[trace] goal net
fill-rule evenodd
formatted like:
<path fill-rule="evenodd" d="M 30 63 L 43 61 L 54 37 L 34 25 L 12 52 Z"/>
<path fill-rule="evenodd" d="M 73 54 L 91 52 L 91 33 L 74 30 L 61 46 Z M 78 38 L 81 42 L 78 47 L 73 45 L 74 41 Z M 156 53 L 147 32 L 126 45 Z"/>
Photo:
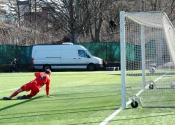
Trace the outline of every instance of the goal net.
<path fill-rule="evenodd" d="M 121 73 L 122 105 L 123 109 L 127 106 L 127 102 L 131 101 L 131 106 L 137 107 L 136 103 L 140 103 L 142 107 L 175 107 L 175 72 L 174 68 L 175 64 L 175 31 L 173 26 L 166 14 L 167 13 L 161 12 L 128 12 L 120 11 L 120 38 L 121 60 Z"/>

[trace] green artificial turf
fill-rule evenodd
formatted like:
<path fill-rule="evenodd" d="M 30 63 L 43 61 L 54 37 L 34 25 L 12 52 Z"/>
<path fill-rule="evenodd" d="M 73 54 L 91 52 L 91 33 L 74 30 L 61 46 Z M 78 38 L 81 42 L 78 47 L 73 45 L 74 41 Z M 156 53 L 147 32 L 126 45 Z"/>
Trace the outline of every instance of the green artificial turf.
<path fill-rule="evenodd" d="M 47 98 L 45 95 L 45 85 L 42 89 L 41 92 L 31 99 L 27 100 L 16 100 L 16 96 L 14 99 L 5 101 L 0 99 L 0 125 L 98 125 L 101 123 L 118 109 L 120 108 L 121 104 L 121 98 L 120 71 L 106 71 L 84 72 L 79 72 L 53 72 L 51 78 L 51 89 L 50 93 L 55 98 Z M 133 108 L 129 105 L 124 109 L 114 116 L 111 120 L 107 122 L 107 125 L 174 125 L 175 121 L 173 118 L 175 114 L 175 108 L 144 108 L 139 104 L 138 108 Z M 34 77 L 33 73 L 0 73 L 0 92 L 1 98 L 4 96 L 8 96 L 17 88 L 33 79 Z M 146 101 L 153 98 L 152 102 L 154 102 L 154 99 L 159 99 L 159 96 L 153 97 L 151 96 L 150 90 L 146 90 L 143 95 L 147 93 L 150 94 L 150 99 L 147 95 Z M 159 101 L 167 101 L 164 99 L 164 95 L 160 90 L 160 96 L 162 100 Z M 136 81 L 142 77 L 140 76 L 134 77 L 130 80 Z M 26 92 L 18 94 L 21 95 L 27 94 Z M 171 97 L 175 96 L 170 93 Z M 167 90 L 166 95 L 169 91 Z"/>
<path fill-rule="evenodd" d="M 121 94 L 120 85 L 120 73 L 117 71 L 113 72 L 101 71 L 95 72 L 53 72 L 51 78 L 51 86 L 50 95 L 54 96 L 54 98 L 47 98 L 45 95 L 45 87 L 42 88 L 41 92 L 31 99 L 27 100 L 16 100 L 16 96 L 11 100 L 0 100 L 0 124 L 24 125 L 62 125 L 93 124 L 98 124 L 103 121 L 106 117 L 115 111 L 121 104 L 121 99 L 120 92 Z M 4 96 L 8 96 L 15 90 L 8 90 L 11 89 L 15 89 L 28 82 L 34 78 L 33 73 L 1 73 L 0 76 L 0 92 L 1 98 Z M 18 94 L 23 95 L 27 93 L 25 92 Z"/>

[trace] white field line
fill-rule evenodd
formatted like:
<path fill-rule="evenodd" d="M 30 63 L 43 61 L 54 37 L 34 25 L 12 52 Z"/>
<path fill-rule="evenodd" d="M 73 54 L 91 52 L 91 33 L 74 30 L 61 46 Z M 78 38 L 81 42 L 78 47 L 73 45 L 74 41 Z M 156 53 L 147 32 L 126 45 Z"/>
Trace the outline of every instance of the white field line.
<path fill-rule="evenodd" d="M 168 74 L 170 72 L 168 72 L 166 73 L 160 77 L 153 81 L 156 82 L 157 81 Z"/>
<path fill-rule="evenodd" d="M 14 89 L 9 89 L 1 91 L 0 92 L 0 93 L 3 92 L 14 90 L 17 90 L 19 88 L 12 88 Z"/>
<path fill-rule="evenodd" d="M 100 125 L 105 125 L 116 116 L 119 112 L 123 110 L 123 108 L 121 107 L 118 109 L 112 114 L 99 124 Z M 157 81 L 168 74 L 170 72 L 168 72 L 166 73 L 155 80 L 153 81 L 156 82 Z M 145 90 L 143 89 L 139 91 L 136 95 L 137 96 L 138 96 Z M 126 103 L 126 108 L 130 103 L 131 105 L 131 100 L 130 100 Z M 148 85 L 145 87 L 147 88 L 150 86 Z"/>

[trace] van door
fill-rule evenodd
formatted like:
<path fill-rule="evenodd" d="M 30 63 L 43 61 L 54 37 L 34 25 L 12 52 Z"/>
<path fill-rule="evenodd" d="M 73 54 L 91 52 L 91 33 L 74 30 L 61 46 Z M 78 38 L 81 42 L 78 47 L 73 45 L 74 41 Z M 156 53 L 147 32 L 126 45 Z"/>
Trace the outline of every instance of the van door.
<path fill-rule="evenodd" d="M 88 64 L 89 64 L 89 58 L 90 58 L 89 54 L 86 53 L 85 50 L 78 49 L 77 54 L 78 54 L 77 63 L 78 68 L 83 69 L 81 68 L 86 69 Z"/>
<path fill-rule="evenodd" d="M 62 67 L 60 68 L 65 69 L 76 69 L 77 67 L 77 56 L 75 48 L 70 48 L 72 49 L 68 48 L 66 49 L 62 49 L 62 53 L 61 58 Z"/>
<path fill-rule="evenodd" d="M 46 53 L 49 53 L 48 55 L 46 54 L 46 59 L 50 62 L 48 62 L 51 66 L 52 69 L 61 69 L 61 50 L 57 50 L 59 49 L 55 50 L 50 50 Z"/>
<path fill-rule="evenodd" d="M 57 69 L 61 68 L 61 64 L 60 66 L 61 60 L 61 51 L 59 50 L 35 50 L 37 51 L 33 52 L 33 55 L 34 65 L 36 69 L 40 69 L 44 68 L 45 65 L 47 65 L 51 66 L 52 69 Z"/>

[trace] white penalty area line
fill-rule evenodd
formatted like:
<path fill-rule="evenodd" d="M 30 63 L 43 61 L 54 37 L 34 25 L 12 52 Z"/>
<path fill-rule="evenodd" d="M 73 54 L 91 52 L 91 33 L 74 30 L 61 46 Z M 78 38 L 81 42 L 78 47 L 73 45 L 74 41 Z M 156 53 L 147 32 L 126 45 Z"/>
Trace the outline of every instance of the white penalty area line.
<path fill-rule="evenodd" d="M 117 110 L 107 118 L 102 122 L 98 125 L 105 125 L 116 116 L 119 112 L 123 110 L 124 108 L 121 107 Z M 130 103 L 131 105 L 131 100 L 126 103 L 126 108 Z"/>
<path fill-rule="evenodd" d="M 115 117 L 118 113 L 124 109 L 124 108 L 121 107 L 118 109 L 112 114 L 99 124 L 100 125 L 105 125 Z M 157 81 L 168 74 L 170 72 L 168 72 L 166 73 L 155 80 L 153 81 L 156 82 Z M 143 89 L 139 91 L 136 95 L 137 96 L 138 96 L 145 90 Z M 130 100 L 126 103 L 126 107 L 130 104 L 131 104 L 132 101 Z M 147 88 L 150 86 L 148 85 L 145 87 Z"/>
<path fill-rule="evenodd" d="M 157 81 L 168 74 L 170 72 L 166 72 L 165 74 L 153 81 L 156 82 Z"/>
<path fill-rule="evenodd" d="M 1 91 L 0 92 L 0 93 L 13 90 L 17 90 L 19 88 L 11 88 L 13 89 L 9 89 Z"/>

